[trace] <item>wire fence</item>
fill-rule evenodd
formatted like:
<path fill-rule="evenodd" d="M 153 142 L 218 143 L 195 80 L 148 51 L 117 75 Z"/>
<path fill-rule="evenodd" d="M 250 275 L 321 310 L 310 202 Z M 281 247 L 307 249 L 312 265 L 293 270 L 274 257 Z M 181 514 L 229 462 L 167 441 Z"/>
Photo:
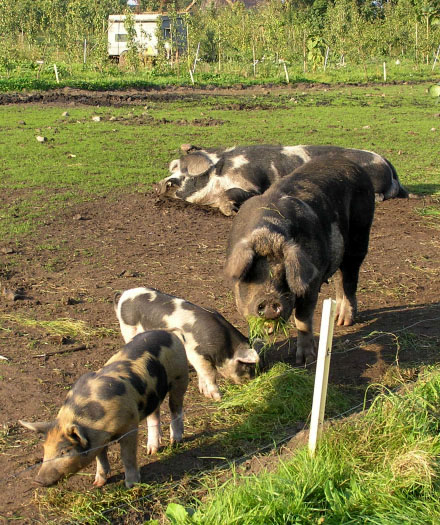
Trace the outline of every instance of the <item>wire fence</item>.
<path fill-rule="evenodd" d="M 230 468 L 233 465 L 238 465 L 250 458 L 262 454 L 270 449 L 276 449 L 296 436 L 298 431 L 295 432 L 261 447 L 255 449 L 251 452 L 236 458 L 228 460 L 212 469 L 191 469 L 186 472 L 186 479 L 192 483 L 199 477 L 201 473 L 207 470 L 212 471 L 219 471 Z M 368 345 L 382 337 L 398 334 L 406 331 L 415 326 L 425 323 L 439 321 L 440 317 L 422 319 L 400 329 L 390 332 L 380 332 L 373 338 L 368 340 Z M 0 484 L 5 483 L 35 469 L 43 465 L 60 459 L 60 457 L 56 457 L 45 461 L 40 461 L 24 469 L 0 478 Z M 124 504 L 112 506 L 102 512 L 102 515 L 106 515 L 117 510 L 122 510 L 126 508 L 154 498 L 155 493 L 143 496 Z M 330 418 L 326 421 L 334 421 L 350 414 L 361 408 L 365 409 L 377 395 L 373 394 L 370 398 L 366 398 L 361 402 L 350 408 Z M 103 449 L 119 442 L 129 435 L 139 431 L 139 428 L 134 428 L 117 438 L 101 446 L 89 449 L 73 455 L 86 455 Z M 339 356 L 362 348 L 361 343 L 345 350 L 337 352 L 332 352 L 332 356 Z M 295 367 L 274 377 L 273 379 L 279 379 L 295 371 Z M 171 489 L 178 487 L 182 482 L 178 481 L 167 486 Z M 316 360 L 305 365 L 305 368 L 309 368 L 315 364 Z M 304 427 L 305 429 L 310 418 L 310 413 Z M 85 520 L 73 522 L 76 523 L 84 523 Z M 168 424 L 171 424 L 176 418 L 171 420 Z"/>

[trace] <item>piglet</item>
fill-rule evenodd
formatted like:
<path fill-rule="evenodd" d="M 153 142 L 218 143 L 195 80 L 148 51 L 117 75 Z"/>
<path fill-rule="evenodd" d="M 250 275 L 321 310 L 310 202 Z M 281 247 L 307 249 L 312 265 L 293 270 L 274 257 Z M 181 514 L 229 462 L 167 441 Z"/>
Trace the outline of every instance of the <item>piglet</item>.
<path fill-rule="evenodd" d="M 259 358 L 258 353 L 250 347 L 248 339 L 216 311 L 195 305 L 187 301 L 161 292 L 153 288 L 139 287 L 115 294 L 114 305 L 124 341 L 129 341 L 140 332 L 152 329 L 163 329 L 173 331 L 183 342 L 189 363 L 194 367 L 198 375 L 200 392 L 209 398 L 220 401 L 221 395 L 216 381 L 217 373 L 237 384 L 254 377 Z"/>
<path fill-rule="evenodd" d="M 48 487 L 66 475 L 76 473 L 97 458 L 97 467 L 94 485 L 99 487 L 104 485 L 110 472 L 110 467 L 107 456 L 107 444 L 114 440 L 120 439 L 121 457 L 125 472 L 125 485 L 129 488 L 141 480 L 137 464 L 137 438 L 139 421 L 147 417 L 148 431 L 147 453 L 152 454 L 158 451 L 160 443 L 160 405 L 169 392 L 169 404 L 172 418 L 170 428 L 171 442 L 181 442 L 183 433 L 183 400 L 188 384 L 188 368 L 186 355 L 181 341 L 174 335 L 165 331 L 152 331 L 139 334 L 120 351 L 116 354 L 97 372 L 89 372 L 81 376 L 70 391 L 54 422 L 42 422 L 34 423 L 19 421 L 22 425 L 32 430 L 45 434 L 44 460 L 36 478 L 37 483 Z"/>

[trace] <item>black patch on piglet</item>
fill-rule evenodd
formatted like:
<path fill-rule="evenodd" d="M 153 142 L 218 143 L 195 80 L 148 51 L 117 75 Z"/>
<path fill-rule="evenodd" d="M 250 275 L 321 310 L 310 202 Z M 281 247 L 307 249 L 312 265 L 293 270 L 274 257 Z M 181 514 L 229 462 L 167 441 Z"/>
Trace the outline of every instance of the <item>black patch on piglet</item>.
<path fill-rule="evenodd" d="M 124 372 L 131 367 L 131 362 L 127 360 L 119 360 L 121 361 L 116 361 L 111 363 L 107 365 L 105 365 L 104 369 L 107 374 Z"/>
<path fill-rule="evenodd" d="M 104 417 L 105 413 L 104 407 L 97 401 L 91 401 L 83 405 L 78 405 L 73 402 L 69 403 L 72 409 L 75 414 L 79 419 L 86 418 L 92 421 L 99 421 Z"/>
<path fill-rule="evenodd" d="M 110 400 L 116 396 L 122 396 L 126 393 L 126 389 L 125 384 L 121 381 L 113 377 L 109 376 L 103 376 L 98 379 L 101 383 L 98 389 L 97 394 L 99 399 L 107 401 Z"/>
<path fill-rule="evenodd" d="M 128 377 L 131 384 L 138 392 L 140 395 L 144 395 L 146 389 L 146 385 L 145 383 L 139 375 L 131 370 L 128 373 Z"/>
<path fill-rule="evenodd" d="M 160 355 L 160 350 L 161 346 L 172 347 L 172 339 L 170 333 L 163 331 L 155 331 L 153 332 L 146 332 L 136 335 L 130 342 L 125 345 L 125 351 L 127 359 L 134 361 L 144 356 L 147 352 L 157 357 Z"/>
<path fill-rule="evenodd" d="M 72 391 L 72 397 L 79 395 L 83 397 L 87 398 L 91 396 L 90 381 L 94 379 L 96 375 L 96 372 L 90 372 L 82 375 L 77 381 L 73 387 Z M 70 402 L 70 399 L 67 400 Z"/>
<path fill-rule="evenodd" d="M 160 400 L 162 401 L 165 397 L 168 391 L 168 380 L 166 371 L 162 364 L 158 361 L 154 359 L 149 359 L 146 364 L 147 371 L 150 376 L 157 379 L 156 390 Z"/>
<path fill-rule="evenodd" d="M 160 403 L 160 400 L 158 395 L 153 391 L 152 391 L 148 393 L 146 402 L 145 411 L 146 416 L 154 412 Z"/>

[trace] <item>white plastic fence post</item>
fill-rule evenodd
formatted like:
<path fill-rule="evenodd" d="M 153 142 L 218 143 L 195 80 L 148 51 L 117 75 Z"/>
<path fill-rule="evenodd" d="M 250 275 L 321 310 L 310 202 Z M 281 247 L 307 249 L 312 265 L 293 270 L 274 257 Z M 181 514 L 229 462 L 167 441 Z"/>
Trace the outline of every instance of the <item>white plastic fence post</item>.
<path fill-rule="evenodd" d="M 199 42 L 197 47 L 196 54 L 194 60 L 192 71 L 192 73 L 195 73 L 195 71 L 197 63 L 200 47 L 200 42 Z"/>
<path fill-rule="evenodd" d="M 316 368 L 312 410 L 309 437 L 309 449 L 311 456 L 315 453 L 317 441 L 322 433 L 327 392 L 328 378 L 330 362 L 336 304 L 333 299 L 324 299 L 323 304 L 318 352 Z"/>
<path fill-rule="evenodd" d="M 434 69 L 439 56 L 440 50 L 440 46 L 439 44 L 435 57 L 432 68 L 432 72 Z"/>
<path fill-rule="evenodd" d="M 387 62 L 383 62 L 383 77 L 385 83 L 387 79 L 386 63 Z"/>
<path fill-rule="evenodd" d="M 57 67 L 55 63 L 54 65 L 54 70 L 57 84 L 58 82 L 59 84 L 59 77 Z"/>
<path fill-rule="evenodd" d="M 283 61 L 284 70 L 286 79 L 286 83 L 289 84 L 289 77 L 287 67 L 285 62 Z"/>

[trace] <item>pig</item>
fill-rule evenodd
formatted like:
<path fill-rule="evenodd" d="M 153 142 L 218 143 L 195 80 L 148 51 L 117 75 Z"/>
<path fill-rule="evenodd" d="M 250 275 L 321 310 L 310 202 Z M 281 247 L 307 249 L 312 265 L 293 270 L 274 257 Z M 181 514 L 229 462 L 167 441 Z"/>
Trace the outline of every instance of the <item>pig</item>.
<path fill-rule="evenodd" d="M 172 161 L 169 166 L 170 175 L 157 183 L 157 191 L 160 198 L 173 198 L 218 209 L 226 216 L 234 215 L 244 201 L 253 196 L 264 193 L 272 184 L 290 173 L 301 165 L 311 160 L 327 154 L 340 154 L 363 167 L 365 175 L 371 179 L 376 195 L 376 200 L 380 201 L 396 197 L 408 197 L 408 192 L 401 185 L 394 166 L 386 159 L 374 152 L 328 145 L 304 145 L 290 146 L 260 145 L 205 149 L 197 146 L 185 144 L 180 147 L 184 153 L 180 158 Z"/>
<path fill-rule="evenodd" d="M 227 276 L 231 279 L 238 311 L 246 318 L 256 316 L 271 322 L 280 319 L 287 320 L 294 310 L 294 319 L 298 331 L 296 363 L 310 362 L 315 356 L 315 343 L 313 335 L 313 315 L 321 285 L 337 271 L 336 290 L 337 312 L 337 324 L 347 326 L 353 323 L 357 308 L 356 292 L 360 267 L 368 251 L 369 235 L 375 208 L 374 188 L 364 169 L 342 156 L 333 154 L 310 161 L 274 184 L 263 195 L 253 197 L 245 202 L 233 220 L 228 243 L 225 270 Z"/>
<path fill-rule="evenodd" d="M 221 400 L 221 395 L 216 380 L 218 374 L 238 384 L 254 377 L 259 358 L 258 354 L 249 344 L 248 339 L 216 311 L 201 307 L 182 299 L 161 292 L 153 288 L 139 287 L 115 294 L 114 305 L 123 338 L 127 342 L 138 333 L 148 329 L 164 329 L 174 332 L 183 342 L 189 363 L 193 366 L 198 375 L 200 393 L 215 400 Z"/>
<path fill-rule="evenodd" d="M 161 437 L 160 424 L 160 406 L 168 392 L 172 420 L 170 426 L 171 442 L 181 442 L 183 433 L 183 400 L 188 384 L 188 367 L 186 355 L 181 341 L 174 335 L 165 331 L 150 331 L 139 334 L 120 351 L 110 358 L 100 370 L 82 375 L 71 389 L 55 420 L 51 422 L 19 422 L 27 428 L 45 434 L 44 460 L 36 478 L 37 483 L 44 486 L 52 485 L 64 476 L 77 472 L 92 462 L 95 457 L 97 461 L 96 475 L 93 485 L 99 487 L 104 485 L 110 472 L 110 467 L 107 455 L 107 447 L 110 442 L 120 439 L 121 457 L 125 472 L 125 484 L 128 489 L 141 480 L 137 464 L 137 434 L 139 422 L 147 417 L 148 432 L 147 453 L 152 454 L 158 451 Z"/>

